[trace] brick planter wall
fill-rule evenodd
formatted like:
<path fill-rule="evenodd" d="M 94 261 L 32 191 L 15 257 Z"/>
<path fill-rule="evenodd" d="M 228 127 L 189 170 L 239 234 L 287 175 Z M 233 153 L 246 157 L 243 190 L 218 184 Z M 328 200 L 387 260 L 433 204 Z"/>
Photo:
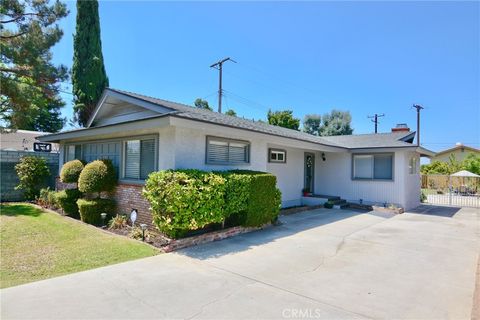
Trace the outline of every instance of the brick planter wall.
<path fill-rule="evenodd" d="M 210 242 L 217 241 L 229 238 L 237 235 L 254 231 L 262 229 L 271 226 L 271 224 L 267 224 L 261 227 L 247 227 L 237 226 L 222 230 L 207 233 L 200 235 L 184 238 L 172 240 L 166 245 L 162 247 L 164 252 L 170 252 L 184 248 L 198 245 Z"/>
<path fill-rule="evenodd" d="M 133 208 L 137 210 L 137 218 L 136 223 L 137 225 L 143 223 L 147 224 L 149 228 L 153 228 L 152 221 L 152 216 L 149 209 L 150 206 L 147 200 L 143 199 L 142 193 L 143 185 L 133 184 L 119 183 L 116 188 L 113 194 L 113 198 L 116 202 L 118 214 L 129 214 Z M 57 176 L 56 183 L 56 190 L 60 190 L 76 188 L 76 183 L 72 184 L 62 183 Z"/>
<path fill-rule="evenodd" d="M 152 216 L 149 209 L 150 205 L 148 201 L 142 197 L 142 193 L 143 185 L 134 184 L 130 184 L 120 183 L 116 188 L 114 195 L 114 199 L 116 200 L 118 213 L 123 214 L 129 214 L 133 208 L 137 210 L 137 217 L 136 224 L 144 223 L 151 227 L 152 227 Z"/>

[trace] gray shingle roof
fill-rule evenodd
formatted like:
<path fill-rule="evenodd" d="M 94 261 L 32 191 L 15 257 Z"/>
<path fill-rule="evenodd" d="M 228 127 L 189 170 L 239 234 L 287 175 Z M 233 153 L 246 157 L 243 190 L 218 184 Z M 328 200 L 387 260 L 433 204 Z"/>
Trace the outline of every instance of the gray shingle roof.
<path fill-rule="evenodd" d="M 350 149 L 367 148 L 396 147 L 408 147 L 415 146 L 410 143 L 403 141 L 406 138 L 415 134 L 415 132 L 392 132 L 390 133 L 364 134 L 356 135 L 333 136 L 327 137 L 322 137 L 326 140 Z"/>
<path fill-rule="evenodd" d="M 183 118 L 214 123 L 254 131 L 290 138 L 336 147 L 351 148 L 368 148 L 391 147 L 403 147 L 414 146 L 411 144 L 400 140 L 408 136 L 414 134 L 414 132 L 400 132 L 373 134 L 368 134 L 341 136 L 320 137 L 311 135 L 303 132 L 267 124 L 262 122 L 249 120 L 219 113 L 165 100 L 142 95 L 126 91 L 114 89 L 110 90 L 169 108 L 178 111 L 175 115 Z"/>
<path fill-rule="evenodd" d="M 416 133 L 412 132 L 400 132 L 341 136 L 319 137 L 302 132 L 277 126 L 270 125 L 266 123 L 258 121 L 254 121 L 237 117 L 231 116 L 170 101 L 121 90 L 108 88 L 107 90 L 141 100 L 170 109 L 171 112 L 164 114 L 159 114 L 160 117 L 165 115 L 231 127 L 277 136 L 328 146 L 348 149 L 367 148 L 396 147 L 415 147 L 411 144 L 401 140 Z M 72 130 L 68 132 L 93 129 L 97 127 Z M 55 140 L 60 139 L 62 133 L 51 135 L 56 136 Z M 50 138 L 44 140 L 54 140 Z"/>

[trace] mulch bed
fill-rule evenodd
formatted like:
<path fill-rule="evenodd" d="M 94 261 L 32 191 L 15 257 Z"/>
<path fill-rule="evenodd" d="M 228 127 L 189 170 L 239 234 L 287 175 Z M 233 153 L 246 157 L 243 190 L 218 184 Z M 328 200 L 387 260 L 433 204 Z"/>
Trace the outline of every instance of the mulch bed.
<path fill-rule="evenodd" d="M 204 230 L 199 230 L 184 238 L 178 239 L 171 239 L 165 236 L 157 230 L 153 228 L 147 229 L 145 242 L 156 247 L 168 252 L 189 246 L 207 242 L 215 241 L 227 238 L 235 235 L 260 229 L 263 228 L 246 228 L 238 226 L 226 226 L 226 229 L 211 228 L 207 228 Z M 317 206 L 299 206 L 280 210 L 280 215 L 288 215 L 324 207 L 322 204 Z M 100 228 L 104 231 L 109 232 L 114 234 L 131 238 L 130 234 L 133 228 L 132 226 L 128 225 L 119 229 Z M 47 208 L 61 215 L 64 215 L 61 209 Z M 142 241 L 140 238 L 136 240 Z"/>

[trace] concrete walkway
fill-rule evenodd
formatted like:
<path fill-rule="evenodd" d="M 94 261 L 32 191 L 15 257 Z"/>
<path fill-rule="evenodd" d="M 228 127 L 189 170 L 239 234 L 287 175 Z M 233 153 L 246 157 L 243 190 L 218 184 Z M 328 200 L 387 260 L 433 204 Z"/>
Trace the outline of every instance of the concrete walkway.
<path fill-rule="evenodd" d="M 480 242 L 480 213 L 478 209 L 449 209 L 424 206 L 412 213 L 395 216 L 379 215 L 349 211 L 320 209 L 280 218 L 284 225 L 181 251 L 97 269 L 2 290 L 1 295 L 1 319 L 29 319 L 152 319 L 173 318 L 196 319 L 244 319 L 248 318 L 277 319 L 321 318 L 330 319 L 372 318 L 427 319 L 470 319 L 473 306 L 473 298 Z"/>

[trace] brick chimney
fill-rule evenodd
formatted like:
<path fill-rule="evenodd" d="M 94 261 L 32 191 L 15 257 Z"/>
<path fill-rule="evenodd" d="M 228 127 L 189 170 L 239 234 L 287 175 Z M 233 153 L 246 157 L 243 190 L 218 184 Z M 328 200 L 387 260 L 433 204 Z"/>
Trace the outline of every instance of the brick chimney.
<path fill-rule="evenodd" d="M 396 127 L 391 129 L 392 132 L 410 132 L 410 129 L 406 123 L 399 123 L 401 124 L 397 124 Z"/>

